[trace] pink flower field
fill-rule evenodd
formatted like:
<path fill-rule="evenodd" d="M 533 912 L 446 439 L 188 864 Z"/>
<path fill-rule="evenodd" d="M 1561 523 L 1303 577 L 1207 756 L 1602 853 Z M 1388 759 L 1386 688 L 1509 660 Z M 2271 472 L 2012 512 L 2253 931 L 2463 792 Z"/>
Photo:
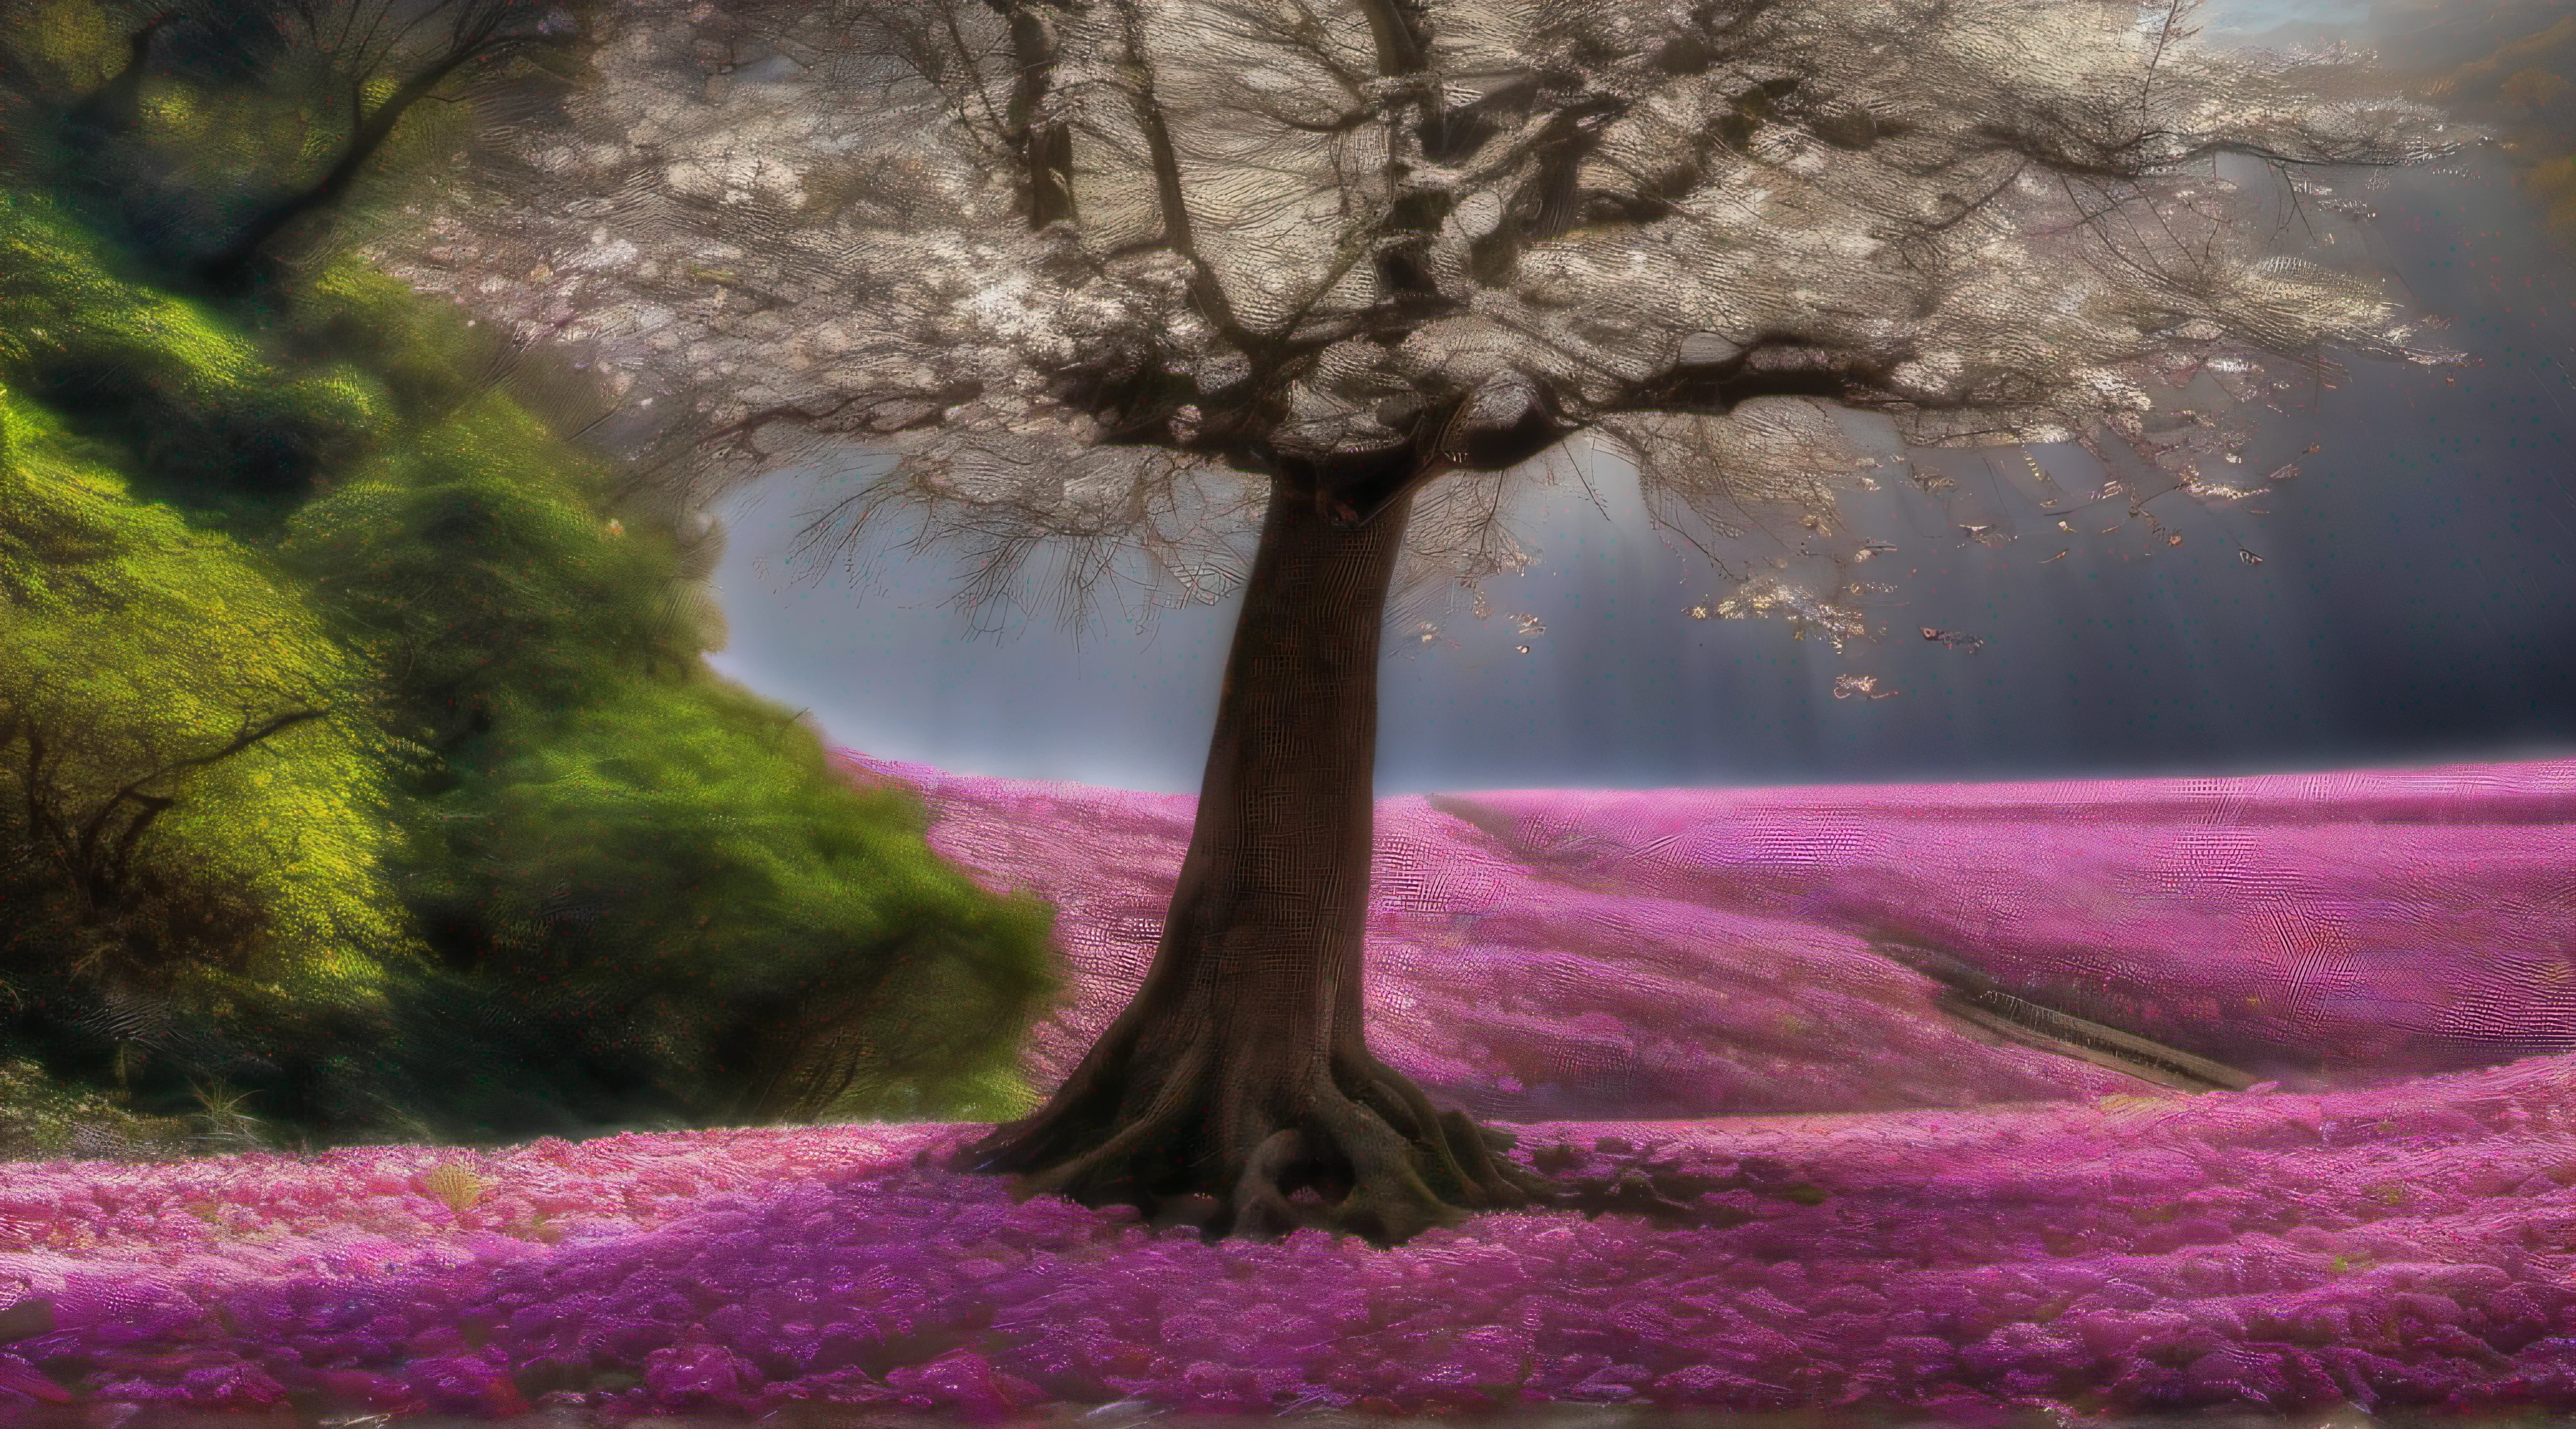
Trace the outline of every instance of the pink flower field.
<path fill-rule="evenodd" d="M 935 1168 L 970 1127 L 855 1125 L 635 1135 L 494 1149 L 384 1147 L 148 1165 L 14 1163 L 0 1168 L 0 1423 L 94 1423 L 97 1405 L 500 1416 L 559 1405 L 605 1419 L 845 1407 L 998 1421 L 1129 1399 L 1191 1411 L 1440 1414 L 1559 1404 L 1920 1412 L 1958 1423 L 2208 1409 L 2576 1413 L 2576 1092 L 2566 811 L 2576 807 L 2576 764 L 2193 783 L 1657 794 L 1511 794 L 1382 803 L 1372 1005 L 1388 1059 L 1520 1130 L 1516 1158 L 1617 1211 L 1486 1215 L 1388 1252 L 1306 1231 L 1276 1245 L 1217 1244 Z M 1058 1071 L 1141 971 L 1190 801 L 861 767 L 926 789 L 936 845 L 992 882 L 1061 891 L 1074 994 L 1031 1045 L 1033 1072 Z M 1935 951 L 2020 997 L 2095 996 L 2084 1013 L 2197 1052 L 2310 1069 L 2248 1090 L 2186 1094 L 1961 1023 L 1897 946 Z"/>
<path fill-rule="evenodd" d="M 2083 1099 L 2137 1088 L 2131 1077 L 1997 1039 L 1942 1011 L 1924 955 L 2014 995 L 2296 1086 L 2465 1068 L 2536 1053 L 2576 1051 L 2576 760 L 2240 778 L 1788 789 L 1488 793 L 1383 799 L 1377 806 L 1368 985 L 1374 1041 L 1389 1063 L 1483 1115 L 1515 1119 L 1655 1118 Z M 1032 1036 L 1028 1069 L 1039 1086 L 1057 1082 L 1142 981 L 1187 842 L 1194 798 L 967 776 L 848 754 L 854 777 L 902 781 L 930 804 L 932 846 L 995 889 L 1030 888 L 1061 909 L 1059 940 L 1076 976 L 1072 998 Z"/>
<path fill-rule="evenodd" d="M 87 1164 L 19 1168 L 0 1205 L 0 1402 L 30 1407 L 88 1398 L 240 1409 L 298 1404 L 494 1415 L 577 1401 L 613 1417 L 655 1411 L 763 1412 L 798 1400 L 998 1418 L 1055 1404 L 1141 1399 L 1195 1410 L 1329 1407 L 1420 1414 L 1552 1401 L 1758 1408 L 1916 1406 L 1968 1421 L 2038 1404 L 2086 1413 L 2220 1406 L 2286 1411 L 2334 1405 L 2576 1410 L 2576 1059 L 2561 1056 L 2356 1093 L 2167 1095 L 2048 1107 L 1525 1127 L 1520 1155 L 1572 1183 L 1642 1182 L 1693 1217 L 1492 1215 L 1386 1253 L 1305 1231 L 1278 1245 L 1216 1244 L 1048 1199 L 1016 1204 L 1000 1184 L 914 1165 L 960 1133 L 938 1126 L 701 1133 L 534 1145 L 478 1156 L 404 1147 L 129 1168 Z"/>

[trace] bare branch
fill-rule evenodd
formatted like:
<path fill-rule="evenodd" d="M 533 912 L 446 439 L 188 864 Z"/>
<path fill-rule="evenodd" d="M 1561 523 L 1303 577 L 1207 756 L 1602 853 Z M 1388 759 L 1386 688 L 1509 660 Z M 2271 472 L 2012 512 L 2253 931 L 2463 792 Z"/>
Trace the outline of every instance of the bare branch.
<path fill-rule="evenodd" d="M 108 901 L 121 884 L 135 846 L 149 825 L 176 801 L 171 797 L 145 793 L 146 786 L 231 759 L 298 725 L 326 716 L 321 709 L 294 709 L 255 721 L 246 717 L 242 729 L 225 745 L 202 754 L 164 762 L 114 790 L 90 812 L 69 844 L 69 856 L 97 901 Z M 99 843 L 116 813 L 129 804 L 137 810 L 107 855 L 103 859 Z"/>
<path fill-rule="evenodd" d="M 409 111 L 456 76 L 496 65 L 534 46 L 560 43 L 567 37 L 550 26 L 547 8 L 537 0 L 440 0 L 408 8 L 390 0 L 339 0 L 336 4 L 302 6 L 301 15 L 329 71 L 344 80 L 350 116 L 349 133 L 332 162 L 318 178 L 274 198 L 199 266 L 199 277 L 219 288 L 238 287 L 249 278 L 271 245 L 298 221 L 340 203 L 381 152 Z M 370 85 L 387 66 L 401 66 L 406 72 L 382 100 L 369 108 L 366 97 Z"/>

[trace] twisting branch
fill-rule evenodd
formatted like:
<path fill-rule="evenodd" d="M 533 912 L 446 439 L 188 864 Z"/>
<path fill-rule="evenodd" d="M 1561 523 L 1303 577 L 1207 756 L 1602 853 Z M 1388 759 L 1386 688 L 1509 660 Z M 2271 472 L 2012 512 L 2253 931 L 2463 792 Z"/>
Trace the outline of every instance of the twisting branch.
<path fill-rule="evenodd" d="M 1220 277 L 1199 250 L 1172 135 L 1155 90 L 1155 69 L 1144 39 L 1142 21 L 1133 0 L 1117 0 L 1124 34 L 1125 61 L 1130 73 L 1129 91 L 1132 116 L 1147 144 L 1162 228 L 1158 243 L 1183 257 L 1193 268 L 1192 295 L 1209 321 L 1240 349 L 1259 349 L 1265 340 L 1246 329 L 1238 319 Z"/>
<path fill-rule="evenodd" d="M 218 290 L 237 290 L 253 278 L 269 246 L 299 220 L 339 204 L 372 163 L 412 108 L 461 73 L 495 64 L 529 48 L 566 39 L 548 26 L 541 0 L 432 0 L 384 35 L 396 7 L 391 0 L 340 0 L 334 5 L 308 3 L 303 7 L 306 29 L 317 39 L 335 10 L 341 29 L 324 47 L 325 54 L 347 56 L 345 82 L 351 129 L 333 162 L 316 180 L 276 198 L 247 221 L 224 247 L 198 264 L 198 278 Z M 383 100 L 370 109 L 365 98 L 383 65 L 394 61 L 423 29 L 442 19 L 446 27 L 439 44 L 425 52 Z"/>
<path fill-rule="evenodd" d="M 90 801 L 67 784 L 66 765 L 76 752 L 68 731 L 52 731 L 25 700 L 0 700 L 0 749 L 21 744 L 17 778 L 27 833 L 80 892 L 93 912 L 105 913 L 122 897 L 144 838 L 158 819 L 179 802 L 181 792 L 168 786 L 189 773 L 229 761 L 300 725 L 328 717 L 327 709 L 299 706 L 262 717 L 245 716 L 239 730 L 221 746 L 193 755 L 163 760 Z M 87 810 L 75 813 L 75 806 L 87 802 Z"/>
<path fill-rule="evenodd" d="M 120 886 L 134 846 L 148 826 L 175 802 L 175 798 L 144 793 L 145 786 L 163 781 L 188 770 L 208 767 L 239 755 L 287 729 L 324 716 L 326 712 L 317 708 L 286 711 L 254 724 L 246 719 L 244 728 L 221 748 L 196 756 L 167 762 L 117 788 L 83 823 L 76 843 L 77 864 L 105 882 L 94 885 L 102 903 Z M 100 862 L 99 839 L 121 806 L 131 804 L 141 810 L 118 837 L 116 850 L 105 863 Z"/>
<path fill-rule="evenodd" d="M 2142 42 L 2132 9 L 2037 0 L 1955 0 L 1901 11 L 1813 0 L 1420 4 L 1420 0 L 628 0 L 602 37 L 603 82 L 574 97 L 564 129 L 531 128 L 528 166 L 439 217 L 440 264 L 393 258 L 400 272 L 534 335 L 581 341 L 678 414 L 710 471 L 746 474 L 848 438 L 879 439 L 901 456 L 887 479 L 941 523 L 980 540 L 1014 523 L 1080 544 L 1132 534 L 1175 569 L 1209 566 L 1170 545 L 1156 503 L 1186 471 L 1281 483 L 1359 516 L 1442 471 L 1498 474 L 1595 423 L 1659 413 L 1729 424 L 1778 403 L 1846 404 L 1894 415 L 1906 440 L 1965 442 L 2083 429 L 2143 405 L 2150 361 L 2209 346 L 2397 349 L 2391 307 L 2343 280 L 2271 265 L 2223 217 L 2157 213 L 2175 169 L 2231 152 L 2295 163 L 2403 162 L 2441 148 L 2432 114 L 2369 90 L 2358 63 L 2272 60 L 2200 49 L 2176 0 Z M 1709 494 L 1832 503 L 1775 451 L 1741 447 L 1733 469 L 1665 462 L 1656 478 Z M 694 103 L 709 52 L 797 44 L 815 60 L 756 106 Z M 724 249 L 725 283 L 680 282 Z M 1485 549 L 1443 530 L 1441 551 Z"/>

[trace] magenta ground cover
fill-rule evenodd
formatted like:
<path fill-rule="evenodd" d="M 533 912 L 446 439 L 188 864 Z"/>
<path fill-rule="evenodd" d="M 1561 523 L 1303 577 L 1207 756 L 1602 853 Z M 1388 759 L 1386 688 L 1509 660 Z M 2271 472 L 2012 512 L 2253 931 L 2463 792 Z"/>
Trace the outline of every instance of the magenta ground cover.
<path fill-rule="evenodd" d="M 1378 802 L 1369 951 L 1371 1036 L 1389 1063 L 1483 1114 L 1507 1117 L 1676 1117 L 2088 1098 L 2130 1088 L 2130 1079 L 1982 1035 L 1934 1006 L 1943 987 L 1889 952 L 1932 953 L 2038 1002 L 2292 1083 L 2467 1067 L 2576 1045 L 2576 760 L 2232 778 L 1727 790 L 1501 792 Z M 854 773 L 902 780 L 930 803 L 933 846 L 995 888 L 1029 887 L 1062 909 L 1059 941 L 1077 976 L 1072 998 L 1032 1036 L 1029 1069 L 1042 1086 L 1058 1081 L 1142 980 L 1188 837 L 1194 798 L 977 777 L 851 755 Z"/>
<path fill-rule="evenodd" d="M 1381 804 L 1371 1012 L 1388 1060 L 1519 1128 L 1518 1158 L 1615 1212 L 1486 1215 L 1388 1252 L 1306 1231 L 1276 1245 L 1218 1243 L 936 1169 L 964 1126 L 822 1126 L 540 1142 L 498 1150 L 397 1146 L 153 1165 L 13 1163 L 0 1176 L 0 1420 L 101 1405 L 503 1416 L 556 1405 L 606 1417 L 838 1407 L 992 1420 L 1130 1399 L 1192 1412 L 1475 1413 L 1538 1403 L 2092 1417 L 2185 1410 L 2576 1412 L 2576 1053 L 2552 1049 L 2571 1023 L 2566 817 L 2576 764 L 2290 779 L 1936 789 L 1487 795 Z M 990 880 L 1059 898 L 1073 995 L 1031 1048 L 1035 1073 L 1058 1068 L 1140 973 L 1191 801 L 878 767 L 930 795 L 934 844 Z M 2033 999 L 2108 987 L 2087 1010 L 2212 1054 L 2312 1059 L 2307 1080 L 2188 1095 L 1963 1024 L 1898 946 L 1933 950 Z"/>
<path fill-rule="evenodd" d="M 62 1164 L 13 1175 L 5 1204 L 0 1382 L 18 1404 L 83 1397 L 249 1409 L 308 1397 L 381 1409 L 495 1414 L 574 1399 L 609 1411 L 761 1410 L 799 1400 L 999 1417 L 1048 1405 L 1142 1399 L 1183 1408 L 1271 1411 L 1305 1405 L 1420 1414 L 1550 1400 L 1755 1408 L 1911 1405 L 1957 1414 L 2037 1403 L 2104 1412 L 2222 1406 L 2283 1411 L 2334 1405 L 2576 1410 L 2575 1058 L 2542 1058 L 2360 1093 L 2166 1095 L 2078 1105 L 1668 1123 L 1553 1123 L 1524 1128 L 1523 1155 L 1572 1182 L 1638 1177 L 1693 1208 L 1700 1225 L 1555 1213 L 1487 1216 L 1387 1252 L 1305 1231 L 1278 1245 L 1218 1244 L 1045 1198 L 1016 1205 L 999 1184 L 912 1165 L 957 1128 L 719 1133 L 538 1145 L 477 1157 L 472 1204 L 432 1170 L 454 1154 L 408 1149 L 206 1161 L 171 1169 Z M 560 1239 L 527 1233 L 526 1217 L 563 1207 Z"/>

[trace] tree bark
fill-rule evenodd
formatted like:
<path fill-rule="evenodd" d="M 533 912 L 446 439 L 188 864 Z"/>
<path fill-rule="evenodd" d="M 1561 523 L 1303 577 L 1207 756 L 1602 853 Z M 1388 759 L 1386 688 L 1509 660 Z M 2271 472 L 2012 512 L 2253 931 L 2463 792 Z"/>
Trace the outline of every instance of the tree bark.
<path fill-rule="evenodd" d="M 1155 960 L 1141 989 L 1044 1108 L 964 1149 L 960 1168 L 1023 1174 L 1025 1190 L 1199 1223 L 1208 1235 L 1276 1236 L 1303 1225 L 1350 1231 L 1386 1245 L 1474 1210 L 1522 1205 L 1543 1193 L 1537 1180 L 1491 1154 L 1510 1139 L 1432 1105 L 1416 1086 L 1370 1054 L 1363 1030 L 1362 955 L 1369 886 L 1377 677 L 1383 609 L 1411 501 L 1408 493 L 1363 526 L 1334 523 L 1313 495 L 1276 480 L 1229 658 L 1195 823 Z"/>

